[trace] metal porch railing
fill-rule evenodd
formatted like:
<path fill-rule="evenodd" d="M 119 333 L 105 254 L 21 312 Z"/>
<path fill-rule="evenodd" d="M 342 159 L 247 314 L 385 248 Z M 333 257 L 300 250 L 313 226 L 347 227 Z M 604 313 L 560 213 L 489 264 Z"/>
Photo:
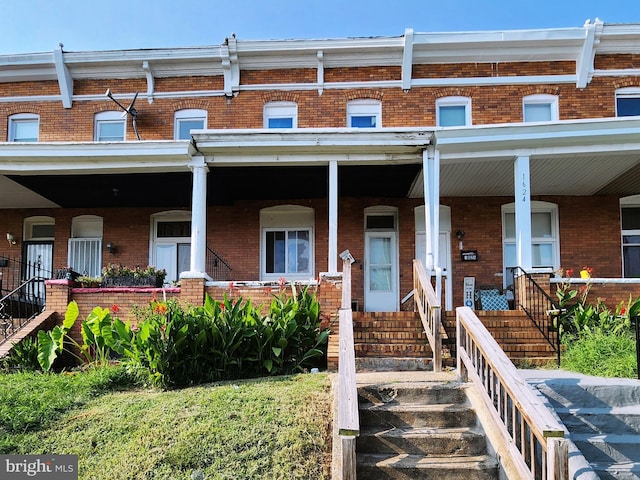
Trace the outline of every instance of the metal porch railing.
<path fill-rule="evenodd" d="M 230 273 L 232 269 L 226 260 L 214 250 L 207 246 L 206 261 L 206 273 L 215 281 L 226 281 L 231 280 Z"/>
<path fill-rule="evenodd" d="M 44 297 L 40 297 L 36 292 L 40 293 L 38 285 L 43 281 L 37 277 L 32 277 L 0 298 L 0 346 L 9 339 L 24 326 L 44 310 Z"/>
<path fill-rule="evenodd" d="M 520 266 L 511 268 L 513 273 L 514 281 L 514 296 L 515 308 L 520 307 L 539 330 L 552 348 L 557 357 L 558 366 L 560 363 L 560 336 L 559 331 L 558 318 L 562 311 L 554 302 L 544 289 L 526 272 Z"/>

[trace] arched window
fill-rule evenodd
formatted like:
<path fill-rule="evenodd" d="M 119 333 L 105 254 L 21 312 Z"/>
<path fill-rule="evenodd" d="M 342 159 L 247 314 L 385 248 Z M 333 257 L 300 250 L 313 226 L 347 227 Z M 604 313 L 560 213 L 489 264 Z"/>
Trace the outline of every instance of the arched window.
<path fill-rule="evenodd" d="M 382 126 L 381 111 L 381 103 L 379 100 L 371 99 L 361 99 L 348 102 L 347 107 L 347 126 L 355 128 L 376 128 Z"/>
<path fill-rule="evenodd" d="M 71 238 L 69 239 L 68 252 L 68 265 L 81 274 L 95 277 L 100 276 L 102 267 L 102 251 L 103 221 L 102 217 L 91 215 L 83 215 L 72 218 Z"/>
<path fill-rule="evenodd" d="M 39 135 L 39 115 L 28 113 L 13 114 L 9 118 L 8 141 L 11 142 L 37 142 Z"/>
<path fill-rule="evenodd" d="M 199 130 L 207 128 L 207 111 L 199 109 L 183 109 L 175 112 L 174 121 L 174 140 L 191 140 L 191 130 Z"/>
<path fill-rule="evenodd" d="M 616 90 L 616 117 L 629 116 L 635 116 L 640 115 L 640 88 L 636 87 L 627 87 Z"/>
<path fill-rule="evenodd" d="M 264 105 L 263 116 L 264 128 L 297 128 L 297 105 L 295 102 L 281 101 L 269 102 Z"/>
<path fill-rule="evenodd" d="M 100 142 L 124 141 L 126 137 L 125 138 L 126 117 L 123 117 L 123 112 L 119 111 L 105 111 L 95 114 L 94 133 L 94 140 Z"/>
<path fill-rule="evenodd" d="M 437 126 L 447 127 L 456 126 L 467 126 L 472 124 L 471 109 L 471 98 L 460 96 L 451 96 L 447 97 L 442 97 L 436 100 L 436 122 Z"/>
<path fill-rule="evenodd" d="M 523 122 L 542 122 L 557 121 L 559 117 L 558 108 L 558 97 L 554 95 L 538 94 L 523 97 Z"/>
<path fill-rule="evenodd" d="M 274 206 L 260 210 L 261 240 L 261 279 L 266 280 L 276 280 L 282 277 L 292 280 L 306 280 L 314 277 L 314 239 L 313 235 L 314 217 L 314 212 L 312 208 L 293 205 Z"/>

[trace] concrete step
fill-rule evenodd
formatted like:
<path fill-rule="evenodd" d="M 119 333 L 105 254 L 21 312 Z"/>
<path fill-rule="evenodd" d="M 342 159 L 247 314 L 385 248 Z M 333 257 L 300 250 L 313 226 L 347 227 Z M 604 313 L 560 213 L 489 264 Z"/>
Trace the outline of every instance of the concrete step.
<path fill-rule="evenodd" d="M 601 480 L 638 480 L 640 477 L 640 464 L 629 462 L 613 463 L 607 462 L 592 462 L 590 464 Z"/>
<path fill-rule="evenodd" d="M 638 437 L 634 435 L 623 435 L 615 434 L 599 435 L 577 434 L 571 434 L 570 437 L 583 454 L 594 462 L 607 463 L 613 462 L 618 463 L 627 463 L 631 462 L 640 466 L 640 445 Z"/>
<path fill-rule="evenodd" d="M 486 440 L 484 434 L 472 428 L 465 427 L 451 428 L 401 428 L 394 427 L 381 429 L 375 428 L 368 428 L 361 430 L 360 435 L 357 439 L 357 450 L 369 453 L 403 453 L 417 455 L 439 456 L 446 455 L 478 455 L 486 453 Z"/>
<path fill-rule="evenodd" d="M 554 407 L 565 407 L 569 408 L 576 407 L 601 407 L 605 408 L 612 407 L 640 406 L 640 381 L 627 379 L 600 379 L 600 383 L 595 379 L 581 379 L 572 381 L 549 381 L 535 386 L 546 396 Z"/>
<path fill-rule="evenodd" d="M 428 358 L 432 356 L 431 348 L 426 343 L 420 344 L 398 344 L 390 343 L 386 344 L 372 343 L 355 343 L 354 347 L 356 358 L 371 357 L 413 357 Z"/>
<path fill-rule="evenodd" d="M 439 381 L 420 383 L 405 382 L 400 381 L 392 383 L 374 384 L 361 386 L 358 391 L 361 408 L 366 408 L 366 403 L 372 404 L 391 404 L 406 403 L 413 404 L 417 403 L 434 404 L 448 404 L 455 403 L 464 405 L 466 401 L 465 387 L 460 384 L 455 382 Z"/>
<path fill-rule="evenodd" d="M 496 461 L 488 455 L 466 456 L 432 456 L 401 454 L 364 454 L 358 456 L 357 471 L 358 478 L 379 480 L 388 479 L 410 479 L 414 480 L 429 479 L 468 480 L 494 480 L 498 478 L 498 466 Z"/>
<path fill-rule="evenodd" d="M 392 371 L 433 371 L 432 358 L 412 357 L 360 357 L 355 359 L 356 369 L 357 372 L 369 372 Z"/>
<path fill-rule="evenodd" d="M 640 406 L 626 406 L 628 407 L 572 408 L 567 408 L 563 407 L 555 409 L 556 413 L 570 432 L 574 433 L 596 435 L 606 434 L 629 435 L 639 435 L 638 440 L 640 444 Z"/>
<path fill-rule="evenodd" d="M 448 427 L 475 427 L 476 419 L 475 412 L 466 405 L 450 404 L 427 405 L 421 404 L 378 404 L 360 410 L 360 426 L 395 427 L 412 427 L 416 428 L 429 427 L 441 428 Z"/>

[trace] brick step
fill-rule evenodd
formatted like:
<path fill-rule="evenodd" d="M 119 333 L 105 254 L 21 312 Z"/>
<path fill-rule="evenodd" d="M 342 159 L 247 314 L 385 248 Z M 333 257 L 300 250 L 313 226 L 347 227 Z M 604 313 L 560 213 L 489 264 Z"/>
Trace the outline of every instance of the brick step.
<path fill-rule="evenodd" d="M 415 480 L 443 478 L 449 480 L 494 480 L 498 478 L 498 464 L 493 458 L 487 455 L 470 456 L 462 456 L 458 457 L 446 455 L 442 456 L 429 456 L 388 453 L 386 454 L 363 454 L 357 456 L 357 478 L 363 478 L 380 480 L 385 479 L 410 479 Z"/>

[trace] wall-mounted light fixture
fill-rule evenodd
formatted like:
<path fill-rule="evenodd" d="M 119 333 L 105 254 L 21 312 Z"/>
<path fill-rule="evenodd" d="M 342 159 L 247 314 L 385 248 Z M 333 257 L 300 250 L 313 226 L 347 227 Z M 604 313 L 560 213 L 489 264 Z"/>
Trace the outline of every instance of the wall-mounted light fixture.
<path fill-rule="evenodd" d="M 15 245 L 16 245 L 17 241 L 15 239 L 14 235 L 10 233 L 6 233 L 6 238 L 10 246 Z"/>
<path fill-rule="evenodd" d="M 459 241 L 459 250 L 463 250 L 464 248 L 463 240 L 465 235 L 465 233 L 463 230 L 459 229 L 455 232 L 455 234 Z"/>
<path fill-rule="evenodd" d="M 110 242 L 109 241 L 106 245 L 106 247 L 107 251 L 111 254 L 115 254 L 117 250 L 117 247 Z"/>

